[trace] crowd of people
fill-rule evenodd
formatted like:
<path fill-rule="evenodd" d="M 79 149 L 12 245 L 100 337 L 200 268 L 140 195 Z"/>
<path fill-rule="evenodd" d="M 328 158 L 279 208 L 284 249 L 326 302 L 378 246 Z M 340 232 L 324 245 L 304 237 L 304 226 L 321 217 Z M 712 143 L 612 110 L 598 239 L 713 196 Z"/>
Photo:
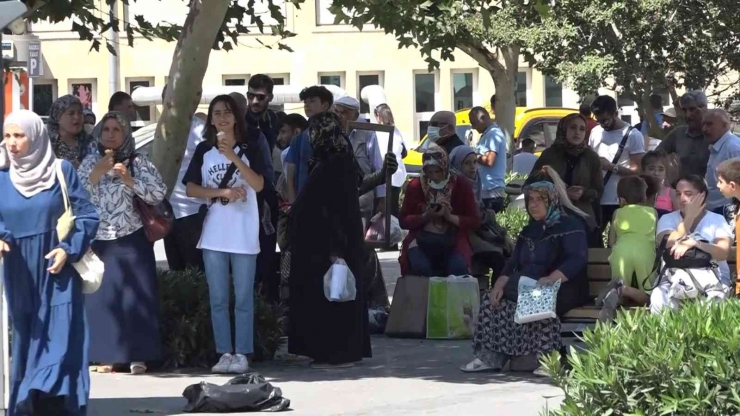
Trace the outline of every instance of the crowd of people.
<path fill-rule="evenodd" d="M 482 135 L 472 148 L 457 136 L 455 114 L 443 110 L 430 117 L 420 176 L 407 182 L 405 168 L 399 162 L 409 150 L 396 127 L 390 144 L 388 134 L 361 128 L 360 102 L 351 96 L 337 99 L 323 86 L 306 87 L 300 94 L 306 116 L 271 111 L 274 83 L 267 75 L 255 75 L 249 81 L 246 97 L 238 92 L 213 98 L 207 113 L 194 115 L 174 190 L 169 198 L 175 220 L 164 242 L 170 270 L 202 269 L 208 286 L 215 351 L 213 373 L 245 373 L 254 349 L 254 296 L 257 289 L 269 300 L 288 304 L 288 352 L 313 359 L 312 368 L 346 368 L 372 355 L 367 308 L 390 309 L 377 253 L 364 236 L 377 214 L 386 212 L 386 198 L 401 227 L 406 230 L 399 259 L 402 273 L 426 276 L 467 275 L 478 268 L 483 300 L 473 339 L 474 360 L 461 368 L 470 372 L 501 370 L 509 361 L 524 361 L 561 348 L 559 318 L 515 324 L 519 277 L 533 277 L 543 286 L 560 282 L 556 312 L 559 317 L 589 301 L 588 247 L 602 247 L 608 229 L 613 279 L 599 300 L 604 321 L 611 319 L 619 305 L 630 301 L 657 311 L 693 297 L 684 289 L 691 283 L 704 298 L 724 299 L 730 294 L 730 274 L 726 263 L 733 237 L 725 206 L 740 195 L 740 141 L 732 132 L 729 116 L 723 109 L 708 110 L 704 93 L 688 92 L 679 99 L 686 126 L 667 126 L 670 116 L 661 112 L 663 127 L 673 130 L 650 152 L 649 124 L 634 128 L 619 118 L 616 100 L 605 95 L 559 122 L 554 143 L 537 158 L 532 140 L 522 140 L 523 151 L 513 159 L 517 170 L 528 173 L 523 192 L 529 222 L 513 242 L 495 218 L 506 206 L 507 143 L 503 132 L 483 106 L 470 109 L 471 126 Z M 46 126 L 36 114 L 21 109 L 6 118 L 0 157 L 0 250 L 5 266 L 5 286 L 13 326 L 11 414 L 84 414 L 90 387 L 89 370 L 107 373 L 125 366 L 133 375 L 147 372 L 147 364 L 163 359 L 159 322 L 159 293 L 154 248 L 140 215 L 141 203 L 152 207 L 165 201 L 168 190 L 152 161 L 136 149 L 131 123 L 136 114 L 130 96 L 119 91 L 110 98 L 109 111 L 98 120 L 71 94 L 57 99 Z M 356 277 L 356 299 L 333 303 L 324 294 L 324 276 L 339 258 Z M 81 280 L 72 266 L 91 249 L 106 266 L 102 284 L 95 293 L 83 295 Z M 394 113 L 386 103 L 372 110 L 378 123 L 394 127 Z M 71 208 L 74 225 L 69 235 L 59 235 L 57 220 Z M 656 274 L 656 255 L 666 264 Z"/>

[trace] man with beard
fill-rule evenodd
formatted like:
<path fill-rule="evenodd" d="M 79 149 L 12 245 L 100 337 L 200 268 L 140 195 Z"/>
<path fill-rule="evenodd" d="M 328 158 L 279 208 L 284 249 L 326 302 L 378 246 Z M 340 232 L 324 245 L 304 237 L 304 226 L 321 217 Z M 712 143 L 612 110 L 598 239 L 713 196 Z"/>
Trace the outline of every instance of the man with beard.
<path fill-rule="evenodd" d="M 703 113 L 707 111 L 707 96 L 701 91 L 691 91 L 682 95 L 679 100 L 679 105 L 684 114 L 686 124 L 675 127 L 660 144 L 656 149 L 670 156 L 675 155 L 679 161 L 681 176 L 692 175 L 705 176 L 710 152 L 702 130 Z"/>
<path fill-rule="evenodd" d="M 269 105 L 273 98 L 274 83 L 269 76 L 262 74 L 258 74 L 251 77 L 248 83 L 246 118 L 247 125 L 257 128 L 264 134 L 271 151 L 275 146 L 279 128 L 279 119 L 277 114 L 273 111 L 269 109 Z"/>

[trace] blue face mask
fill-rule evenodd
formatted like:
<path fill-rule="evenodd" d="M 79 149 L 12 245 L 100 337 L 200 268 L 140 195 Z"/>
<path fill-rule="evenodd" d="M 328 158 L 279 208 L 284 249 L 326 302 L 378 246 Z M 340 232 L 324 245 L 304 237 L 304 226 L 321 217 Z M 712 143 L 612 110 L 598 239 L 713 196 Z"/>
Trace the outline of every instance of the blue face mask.
<path fill-rule="evenodd" d="M 435 143 L 440 137 L 440 127 L 430 126 L 429 126 L 427 130 L 427 137 L 430 142 Z"/>

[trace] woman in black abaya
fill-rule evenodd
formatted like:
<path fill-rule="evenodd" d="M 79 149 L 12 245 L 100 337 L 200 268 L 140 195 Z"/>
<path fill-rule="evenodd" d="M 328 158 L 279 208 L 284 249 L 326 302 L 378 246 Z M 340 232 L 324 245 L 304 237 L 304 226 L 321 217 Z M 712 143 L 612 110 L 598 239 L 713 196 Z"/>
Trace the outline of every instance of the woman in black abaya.
<path fill-rule="evenodd" d="M 333 113 L 321 113 L 310 119 L 309 136 L 313 155 L 309 164 L 309 178 L 292 207 L 289 228 L 291 251 L 289 314 L 289 353 L 313 358 L 313 368 L 343 368 L 371 356 L 367 308 L 363 287 L 362 264 L 364 257 L 364 243 L 359 205 L 358 185 L 363 181 L 348 140 L 341 132 L 341 122 Z M 355 278 L 357 287 L 357 299 L 349 302 L 329 302 L 324 295 L 323 280 L 325 274 L 332 264 L 332 256 L 344 259 Z"/>

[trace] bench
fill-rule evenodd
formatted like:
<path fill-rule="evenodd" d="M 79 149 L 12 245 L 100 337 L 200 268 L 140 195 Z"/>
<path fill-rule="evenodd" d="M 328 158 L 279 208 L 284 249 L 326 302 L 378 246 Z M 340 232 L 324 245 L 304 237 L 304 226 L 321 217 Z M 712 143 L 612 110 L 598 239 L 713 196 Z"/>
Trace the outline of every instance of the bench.
<path fill-rule="evenodd" d="M 561 331 L 565 334 L 576 334 L 582 332 L 585 328 L 593 326 L 598 318 L 600 309 L 594 305 L 594 300 L 605 288 L 612 278 L 609 257 L 611 253 L 611 249 L 589 249 L 587 271 L 589 286 L 590 303 L 581 307 L 572 310 L 565 314 L 561 320 L 562 326 Z M 736 247 L 732 246 L 728 260 L 729 267 L 734 282 L 736 271 Z M 734 287 L 732 290 L 734 294 Z"/>

